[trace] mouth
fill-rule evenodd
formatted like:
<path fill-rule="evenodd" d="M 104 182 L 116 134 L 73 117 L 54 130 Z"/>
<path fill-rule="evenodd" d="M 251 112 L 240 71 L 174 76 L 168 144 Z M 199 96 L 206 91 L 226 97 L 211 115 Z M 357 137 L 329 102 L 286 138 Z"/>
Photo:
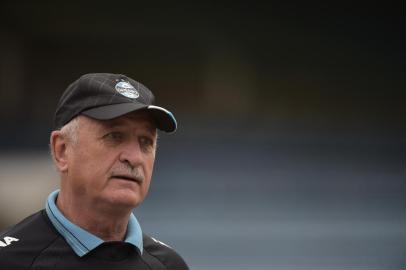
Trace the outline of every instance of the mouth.
<path fill-rule="evenodd" d="M 113 178 L 127 181 L 139 183 L 143 182 L 141 180 L 134 177 L 130 175 L 114 175 L 110 177 Z"/>

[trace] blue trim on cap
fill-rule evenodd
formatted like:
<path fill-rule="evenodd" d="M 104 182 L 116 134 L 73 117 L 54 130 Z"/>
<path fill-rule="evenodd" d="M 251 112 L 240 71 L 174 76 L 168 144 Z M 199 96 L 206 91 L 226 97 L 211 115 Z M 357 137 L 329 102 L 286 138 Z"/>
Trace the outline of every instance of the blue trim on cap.
<path fill-rule="evenodd" d="M 60 190 L 56 190 L 48 196 L 45 207 L 47 215 L 57 231 L 64 237 L 67 242 L 78 256 L 81 257 L 85 255 L 100 245 L 105 242 L 105 241 L 76 225 L 71 222 L 60 212 L 55 203 Z M 124 241 L 137 247 L 142 255 L 143 248 L 142 231 L 139 223 L 133 213 L 131 213 L 128 223 L 126 237 Z"/>
<path fill-rule="evenodd" d="M 175 124 L 175 130 L 173 131 L 176 131 L 177 127 L 177 122 L 173 114 L 171 113 L 173 112 L 168 111 L 168 113 L 173 120 Z"/>
<path fill-rule="evenodd" d="M 174 128 L 171 132 L 170 130 L 169 133 L 172 133 L 176 131 L 177 129 L 177 123 L 176 119 L 172 113 L 168 110 L 162 107 L 154 105 L 148 105 L 147 109 L 152 109 L 159 110 L 164 112 L 172 118 L 174 124 Z"/>

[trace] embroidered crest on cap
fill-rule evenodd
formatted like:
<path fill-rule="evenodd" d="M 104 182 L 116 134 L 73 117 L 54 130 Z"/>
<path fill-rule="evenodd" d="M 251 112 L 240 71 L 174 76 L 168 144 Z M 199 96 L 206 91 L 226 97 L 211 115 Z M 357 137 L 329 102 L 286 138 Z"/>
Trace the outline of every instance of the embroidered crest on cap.
<path fill-rule="evenodd" d="M 129 83 L 124 81 L 119 81 L 115 86 L 116 91 L 122 95 L 127 97 L 130 98 L 134 99 L 139 97 L 139 94 L 137 90 Z"/>

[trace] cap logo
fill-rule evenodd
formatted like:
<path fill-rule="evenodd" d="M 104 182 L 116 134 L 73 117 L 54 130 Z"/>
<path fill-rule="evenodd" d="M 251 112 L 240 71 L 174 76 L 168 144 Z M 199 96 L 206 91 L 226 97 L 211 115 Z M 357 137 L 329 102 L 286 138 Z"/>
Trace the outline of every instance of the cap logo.
<path fill-rule="evenodd" d="M 130 83 L 122 81 L 119 81 L 115 86 L 116 91 L 122 95 L 126 97 L 134 99 L 139 97 L 139 93 L 138 92 Z"/>

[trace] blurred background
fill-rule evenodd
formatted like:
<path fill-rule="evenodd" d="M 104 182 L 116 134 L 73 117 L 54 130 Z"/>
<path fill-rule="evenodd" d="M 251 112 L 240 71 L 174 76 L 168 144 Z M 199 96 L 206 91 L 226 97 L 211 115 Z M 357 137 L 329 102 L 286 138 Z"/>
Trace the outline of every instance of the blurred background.
<path fill-rule="evenodd" d="M 286 270 L 291 269 L 406 269 L 406 189 L 405 22 L 400 8 L 369 3 L 365 6 L 339 2 L 286 4 L 245 2 L 159 2 L 113 1 L 83 2 L 67 1 L 50 4 L 45 1 L 0 1 L 0 121 L 0 231 L 42 207 L 49 192 L 58 187 L 58 178 L 48 153 L 48 142 L 56 103 L 66 87 L 84 73 L 93 72 L 123 73 L 145 84 L 155 93 L 158 103 L 174 112 L 179 122 L 179 131 L 173 135 L 161 134 L 155 170 L 149 197 L 135 212 L 145 232 L 174 247 L 194 270 L 260 269 Z"/>

